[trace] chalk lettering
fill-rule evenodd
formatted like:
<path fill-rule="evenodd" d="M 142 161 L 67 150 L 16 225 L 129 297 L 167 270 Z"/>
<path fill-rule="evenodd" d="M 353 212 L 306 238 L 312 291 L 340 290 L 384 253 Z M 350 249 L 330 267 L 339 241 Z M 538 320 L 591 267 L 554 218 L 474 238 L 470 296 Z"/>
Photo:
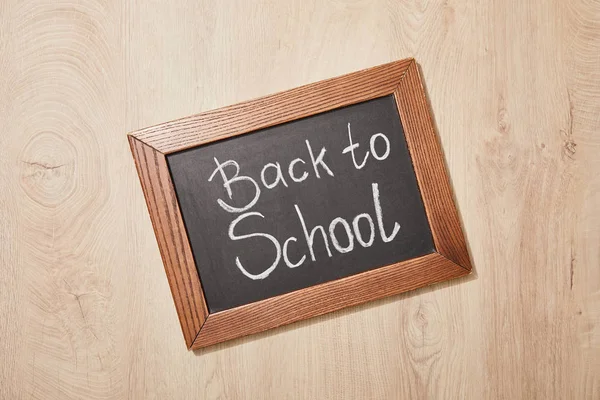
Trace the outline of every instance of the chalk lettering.
<path fill-rule="evenodd" d="M 290 237 L 284 242 L 283 249 L 283 255 L 284 261 L 289 268 L 295 268 L 303 264 L 307 256 L 303 255 L 297 263 L 293 263 L 289 260 L 287 251 L 288 247 L 288 243 L 291 241 L 295 242 L 298 240 L 294 237 Z"/>
<path fill-rule="evenodd" d="M 300 158 L 295 158 L 297 159 L 292 160 L 289 165 L 288 172 L 290 177 L 293 181 L 298 183 L 304 181 L 308 176 L 308 174 L 305 170 L 303 173 L 299 178 L 295 177 L 294 172 L 294 166 L 295 164 L 301 162 L 299 163 L 305 164 L 304 160 Z"/>
<path fill-rule="evenodd" d="M 329 231 L 333 246 L 341 253 L 347 253 L 353 250 L 354 246 L 354 238 L 350 226 L 346 220 L 340 217 L 336 217 L 331 223 L 329 227 Z M 349 242 L 348 246 L 344 247 L 340 245 L 337 237 L 335 234 L 335 228 L 339 223 L 343 226 Z"/>
<path fill-rule="evenodd" d="M 275 247 L 276 251 L 276 256 L 274 261 L 271 266 L 261 273 L 259 274 L 253 274 L 247 271 L 240 262 L 239 257 L 236 256 L 235 263 L 239 270 L 247 277 L 253 280 L 263 279 L 269 276 L 271 273 L 277 266 L 281 257 L 281 248 L 279 242 L 271 235 L 263 233 L 254 233 L 237 235 L 233 232 L 237 224 L 244 219 L 251 216 L 257 216 L 264 218 L 262 214 L 258 212 L 249 212 L 239 216 L 231 222 L 228 232 L 229 238 L 234 241 L 244 239 L 256 237 L 263 237 L 271 241 Z"/>
<path fill-rule="evenodd" d="M 282 258 L 287 267 L 293 269 L 302 266 L 308 257 L 305 251 L 300 253 L 300 258 L 292 261 L 289 253 L 290 245 L 299 245 L 298 238 L 292 236 L 281 242 L 274 236 L 265 232 L 240 233 L 236 231 L 237 224 L 244 220 L 253 217 L 265 218 L 261 212 L 248 212 L 257 202 L 261 194 L 260 182 L 267 189 L 273 189 L 281 183 L 287 189 L 289 180 L 285 177 L 279 162 L 266 163 L 261 169 L 259 181 L 240 173 L 240 165 L 234 160 L 220 161 L 214 156 L 216 166 L 207 181 L 212 182 L 217 175 L 221 177 L 223 186 L 232 206 L 219 197 L 216 202 L 226 211 L 232 213 L 241 213 L 229 224 L 228 235 L 232 241 L 261 238 L 265 239 L 273 245 L 275 254 L 272 263 L 261 272 L 256 274 L 249 271 L 242 263 L 239 257 L 235 256 L 235 264 L 242 274 L 252 280 L 266 279 L 276 268 Z M 351 221 L 340 217 L 333 218 L 328 226 L 328 230 L 322 225 L 316 225 L 309 230 L 299 206 L 294 204 L 295 209 L 312 262 L 316 262 L 315 245 L 317 234 L 322 238 L 328 257 L 333 256 L 329 241 L 337 252 L 342 254 L 352 252 L 355 248 L 355 240 L 364 248 L 372 247 L 378 235 L 384 243 L 389 243 L 397 237 L 401 227 L 398 222 L 394 222 L 391 229 L 385 225 L 378 183 L 371 183 L 375 217 L 368 213 L 359 213 Z M 370 138 L 369 149 L 363 154 L 358 155 L 359 143 L 353 143 L 351 124 L 347 123 L 349 145 L 343 149 L 343 154 L 350 153 L 354 167 L 359 170 L 365 166 L 371 154 L 378 162 L 389 158 L 391 148 L 389 139 L 382 133 L 373 134 Z M 316 157 L 309 141 L 305 141 L 315 175 L 320 180 L 322 171 L 333 178 L 334 174 L 325 161 L 326 148 L 322 147 Z M 305 181 L 308 177 L 310 168 L 302 158 L 295 158 L 288 164 L 287 173 L 292 182 L 297 183 Z M 254 189 L 253 199 L 243 206 L 238 206 L 234 200 L 234 193 L 251 193 L 250 189 Z M 385 147 L 380 147 L 382 142 Z M 262 244 L 260 239 L 257 243 Z"/>
<path fill-rule="evenodd" d="M 331 258 L 332 254 L 329 247 L 327 236 L 324 228 L 320 225 L 314 226 L 309 235 L 304 219 L 300 210 L 298 206 L 294 205 L 296 211 L 299 219 L 301 223 L 307 244 L 308 245 L 312 261 L 316 261 L 316 260 L 313 248 L 314 242 L 314 238 L 317 231 L 319 231 L 323 238 L 328 255 Z"/>
<path fill-rule="evenodd" d="M 351 127 L 350 123 L 347 124 L 349 143 L 351 144 L 345 148 L 344 149 L 342 153 L 345 154 L 351 151 L 351 155 L 354 166 L 357 169 L 362 169 L 366 163 L 369 155 L 369 152 L 367 151 L 364 158 L 362 163 L 358 164 L 355 157 L 354 149 L 359 147 L 359 143 L 353 143 L 352 140 L 351 131 Z"/>
<path fill-rule="evenodd" d="M 379 198 L 379 189 L 377 183 L 372 183 L 372 188 L 374 204 L 376 215 L 377 222 L 380 234 L 383 241 L 387 243 L 393 240 L 397 234 L 401 226 L 395 221 L 394 226 L 392 233 L 388 236 L 385 232 L 383 221 L 383 214 Z"/>
<path fill-rule="evenodd" d="M 269 163 L 264 166 L 261 172 L 261 180 L 263 184 L 266 188 L 271 189 L 277 186 L 279 182 L 282 182 L 285 187 L 289 187 L 288 186 L 283 176 L 280 165 L 277 161 L 276 163 Z M 265 173 L 268 168 L 275 168 L 276 174 L 274 182 L 270 183 L 266 183 Z"/>
<path fill-rule="evenodd" d="M 260 197 L 260 188 L 256 181 L 250 177 L 246 176 L 239 176 L 240 168 L 237 162 L 233 160 L 229 160 L 223 163 L 220 163 L 215 156 L 214 160 L 217 166 L 217 167 L 210 176 L 208 180 L 210 183 L 218 171 L 220 172 L 223 182 L 223 187 L 225 188 L 230 199 L 232 199 L 232 195 L 231 184 L 239 182 L 249 182 L 253 184 L 255 190 L 255 194 L 253 200 L 243 207 L 235 207 L 226 203 L 221 199 L 217 199 L 217 203 L 226 211 L 232 213 L 241 213 L 253 207 Z M 233 166 L 235 169 L 235 173 L 232 178 L 228 178 L 224 170 L 228 166 Z"/>
<path fill-rule="evenodd" d="M 354 233 L 358 242 L 365 248 L 369 247 L 373 244 L 375 237 L 375 230 L 373 221 L 370 215 L 366 213 L 363 213 L 356 216 L 353 221 L 353 225 Z M 359 225 L 360 220 L 364 218 L 367 220 L 369 225 L 370 232 L 368 241 L 364 241 Z"/>
<path fill-rule="evenodd" d="M 320 178 L 318 167 L 319 164 L 329 175 L 333 177 L 334 175 L 330 168 L 327 166 L 323 160 L 326 150 L 323 146 L 317 158 L 315 159 L 312 149 L 308 140 L 304 140 L 308 149 L 314 170 L 317 178 Z"/>
<path fill-rule="evenodd" d="M 390 143 L 387 137 L 382 133 L 378 133 L 370 137 L 370 148 L 374 158 L 375 158 L 380 161 L 386 159 L 388 156 L 390 152 Z M 383 156 L 379 156 L 375 150 L 375 139 L 379 138 L 379 137 L 383 139 L 384 140 L 386 145 L 386 149 Z"/>

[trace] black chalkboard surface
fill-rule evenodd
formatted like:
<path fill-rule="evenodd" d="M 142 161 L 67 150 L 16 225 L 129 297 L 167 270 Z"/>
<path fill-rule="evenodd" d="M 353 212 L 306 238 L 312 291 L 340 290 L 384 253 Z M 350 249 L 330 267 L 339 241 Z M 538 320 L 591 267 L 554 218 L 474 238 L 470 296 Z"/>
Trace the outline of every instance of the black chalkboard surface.
<path fill-rule="evenodd" d="M 213 313 L 431 253 L 434 245 L 394 97 L 389 95 L 168 155 L 167 160 L 209 310 Z"/>
<path fill-rule="evenodd" d="M 471 267 L 466 242 L 416 60 L 404 59 L 147 128 L 129 134 L 128 138 L 187 348 L 196 349 L 469 274 Z"/>

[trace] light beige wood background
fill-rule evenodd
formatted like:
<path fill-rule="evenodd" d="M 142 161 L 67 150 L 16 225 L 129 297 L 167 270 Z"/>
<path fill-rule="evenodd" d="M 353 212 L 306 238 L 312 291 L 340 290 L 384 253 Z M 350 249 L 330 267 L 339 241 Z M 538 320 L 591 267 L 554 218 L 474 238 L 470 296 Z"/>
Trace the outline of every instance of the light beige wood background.
<path fill-rule="evenodd" d="M 202 399 L 553 399 L 600 399 L 600 4 L 597 0 L 393 1 L 191 1 L 1 0 L 0 15 L 0 399 Z M 409 56 L 415 56 L 421 65 L 476 270 L 473 278 L 428 288 L 193 353 L 186 350 L 125 135 L 128 131 Z"/>

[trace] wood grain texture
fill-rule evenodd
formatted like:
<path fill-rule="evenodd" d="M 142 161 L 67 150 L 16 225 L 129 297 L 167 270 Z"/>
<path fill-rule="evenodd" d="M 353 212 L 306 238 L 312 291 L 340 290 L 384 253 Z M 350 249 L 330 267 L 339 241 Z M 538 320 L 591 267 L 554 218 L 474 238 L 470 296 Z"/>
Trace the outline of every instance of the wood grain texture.
<path fill-rule="evenodd" d="M 344 278 L 310 287 L 242 306 L 209 315 L 192 347 L 196 349 L 239 337 L 241 331 L 245 335 L 254 334 L 269 329 L 363 303 L 408 291 L 413 289 L 466 275 L 468 271 L 438 253 L 433 253 L 428 255 L 398 263 Z"/>
<path fill-rule="evenodd" d="M 366 101 L 392 93 L 408 67 L 415 60 L 405 59 L 307 85 L 234 105 L 146 128 L 132 133 L 134 137 L 163 153 L 167 154 L 230 137 L 254 131 L 360 102 Z"/>
<path fill-rule="evenodd" d="M 129 135 L 129 141 L 146 201 L 161 254 L 168 281 L 178 314 L 187 347 L 191 346 L 208 316 L 208 311 L 191 249 L 164 154 L 159 152 Z"/>
<path fill-rule="evenodd" d="M 395 96 L 405 133 L 406 139 L 413 163 L 434 241 L 436 250 L 441 254 L 470 271 L 472 267 L 466 245 L 464 234 L 462 230 L 459 216 L 453 199 L 453 195 L 448 176 L 446 171 L 444 157 L 435 132 L 421 77 L 419 73 L 417 64 L 413 61 L 409 66 L 406 73 L 400 81 L 398 87 L 395 91 Z"/>
<path fill-rule="evenodd" d="M 319 1 L 184 1 L 179 3 L 89 0 L 5 0 L 0 2 L 0 358 L 0 399 L 599 399 L 600 395 L 600 162 L 600 5 L 594 0 L 399 1 L 395 0 Z M 181 331 L 125 132 L 251 99 L 406 57 L 418 59 L 472 258 L 474 279 L 440 284 L 190 353 L 181 342 Z"/>

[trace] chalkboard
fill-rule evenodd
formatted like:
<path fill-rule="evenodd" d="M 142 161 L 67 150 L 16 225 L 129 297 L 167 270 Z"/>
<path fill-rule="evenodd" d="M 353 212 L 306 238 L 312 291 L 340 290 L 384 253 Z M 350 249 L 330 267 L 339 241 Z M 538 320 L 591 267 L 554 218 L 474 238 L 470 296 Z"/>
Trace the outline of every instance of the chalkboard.
<path fill-rule="evenodd" d="M 464 235 L 417 64 L 413 59 L 401 60 L 132 132 L 128 138 L 186 345 L 192 350 L 395 294 L 470 274 L 471 264 Z"/>
<path fill-rule="evenodd" d="M 169 155 L 167 159 L 210 313 L 217 312 L 434 252 L 433 241 L 394 98 L 390 95 Z"/>

